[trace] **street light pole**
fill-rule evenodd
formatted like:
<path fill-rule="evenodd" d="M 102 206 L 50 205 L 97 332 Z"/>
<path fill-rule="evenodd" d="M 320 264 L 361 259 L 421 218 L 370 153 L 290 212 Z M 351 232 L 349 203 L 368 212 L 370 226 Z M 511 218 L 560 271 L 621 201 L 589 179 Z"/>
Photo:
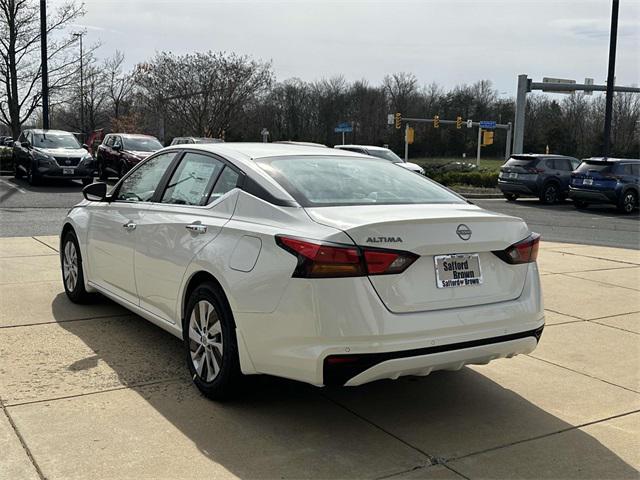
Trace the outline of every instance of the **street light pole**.
<path fill-rule="evenodd" d="M 615 75 L 615 63 L 617 39 L 619 0 L 612 0 L 612 8 L 611 23 L 610 38 L 609 59 L 607 81 L 605 114 L 604 129 L 604 138 L 603 157 L 608 157 L 610 148 L 610 142 L 612 115 L 612 107 L 614 91 Z"/>
<path fill-rule="evenodd" d="M 84 107 L 84 100 L 83 77 L 83 45 L 82 40 L 84 33 L 75 33 L 73 36 L 79 38 L 80 52 L 80 126 L 82 137 L 83 143 L 85 139 Z"/>
<path fill-rule="evenodd" d="M 41 94 L 42 100 L 43 129 L 49 129 L 49 100 L 48 77 L 48 60 L 47 45 L 46 0 L 40 0 L 40 24 L 41 46 L 41 70 L 42 90 Z"/>

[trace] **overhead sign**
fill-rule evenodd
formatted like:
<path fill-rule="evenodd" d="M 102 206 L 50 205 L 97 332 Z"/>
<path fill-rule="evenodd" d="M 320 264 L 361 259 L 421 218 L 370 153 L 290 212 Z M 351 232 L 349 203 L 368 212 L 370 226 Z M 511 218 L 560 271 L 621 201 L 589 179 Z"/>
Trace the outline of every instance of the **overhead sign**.
<path fill-rule="evenodd" d="M 468 119 L 466 122 L 467 129 L 468 128 L 472 128 L 473 126 L 473 121 L 472 119 Z"/>
<path fill-rule="evenodd" d="M 571 79 L 564 79 L 547 77 L 543 77 L 543 83 L 549 83 L 572 84 L 576 84 L 576 81 Z M 543 90 L 549 93 L 558 93 L 569 94 L 573 92 L 569 91 L 555 91 L 551 89 L 545 89 Z"/>
<path fill-rule="evenodd" d="M 479 124 L 480 128 L 487 129 L 491 129 L 496 128 L 496 122 L 494 121 L 480 121 Z"/>
<path fill-rule="evenodd" d="M 337 127 L 334 128 L 334 132 L 337 133 L 349 133 L 353 131 L 353 127 L 351 123 L 347 122 L 340 122 Z"/>

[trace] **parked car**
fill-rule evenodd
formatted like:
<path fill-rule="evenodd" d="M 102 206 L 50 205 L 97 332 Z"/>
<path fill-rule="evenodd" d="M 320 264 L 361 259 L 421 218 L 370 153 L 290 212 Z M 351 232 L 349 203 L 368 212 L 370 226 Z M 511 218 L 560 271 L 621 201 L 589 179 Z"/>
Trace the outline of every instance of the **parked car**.
<path fill-rule="evenodd" d="M 391 162 L 341 150 L 266 143 L 230 143 L 168 147 L 137 164 L 110 192 L 104 182 L 84 187 L 85 200 L 70 211 L 61 230 L 61 266 L 66 294 L 73 303 L 90 301 L 95 290 L 184 340 L 189 375 L 204 394 L 214 399 L 229 396 L 245 374 L 272 374 L 318 385 L 355 385 L 403 375 L 425 375 L 436 369 L 453 369 L 534 351 L 545 325 L 536 257 L 539 239 L 521 219 L 486 211 L 425 177 L 394 166 Z"/>
<path fill-rule="evenodd" d="M 415 163 L 407 162 L 389 149 L 384 147 L 361 145 L 337 145 L 333 147 L 342 150 L 360 153 L 384 159 L 411 171 L 424 175 L 425 173 L 424 169 Z"/>
<path fill-rule="evenodd" d="M 514 201 L 520 196 L 537 196 L 544 204 L 552 204 L 565 199 L 568 194 L 571 172 L 581 163 L 577 158 L 560 155 L 538 154 L 520 154 L 512 156 L 500 169 L 498 180 L 498 186 L 507 200 Z"/>
<path fill-rule="evenodd" d="M 576 170 L 572 173 L 569 197 L 573 200 L 576 207 L 582 209 L 587 208 L 590 203 L 612 203 L 623 213 L 632 213 L 638 206 L 640 187 L 640 159 L 594 158 L 584 159 Z"/>
<path fill-rule="evenodd" d="M 105 180 L 112 175 L 121 178 L 134 166 L 152 153 L 164 147 L 155 137 L 147 135 L 133 134 L 112 133 L 105 136 L 101 145 L 99 145 L 96 154 L 98 173 L 100 179 Z"/>
<path fill-rule="evenodd" d="M 170 145 L 189 144 L 212 143 L 222 143 L 223 141 L 222 139 L 205 137 L 175 137 L 172 141 Z"/>
<path fill-rule="evenodd" d="M 29 183 L 33 185 L 45 179 L 54 178 L 81 179 L 84 185 L 92 183 L 95 166 L 93 158 L 87 150 L 86 145 L 81 145 L 73 134 L 65 131 L 55 130 L 28 129 L 23 131 L 14 145 L 13 156 L 16 179 L 26 176 Z"/>
<path fill-rule="evenodd" d="M 0 136 L 0 146 L 11 147 L 15 146 L 14 145 L 14 142 L 12 137 L 10 136 Z"/>

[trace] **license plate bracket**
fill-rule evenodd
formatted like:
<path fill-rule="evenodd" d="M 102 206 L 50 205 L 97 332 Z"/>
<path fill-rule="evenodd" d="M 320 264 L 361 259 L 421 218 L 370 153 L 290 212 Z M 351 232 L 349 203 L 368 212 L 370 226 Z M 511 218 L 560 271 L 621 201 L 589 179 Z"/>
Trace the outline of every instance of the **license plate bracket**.
<path fill-rule="evenodd" d="M 591 178 L 586 178 L 584 179 L 583 180 L 583 184 L 586 185 L 593 185 L 593 179 Z"/>
<path fill-rule="evenodd" d="M 483 279 L 480 262 L 479 254 L 474 253 L 472 254 L 456 254 L 440 255 L 434 256 L 434 260 L 436 276 L 436 284 L 437 288 L 446 288 L 472 286 L 478 286 L 483 283 Z"/>
<path fill-rule="evenodd" d="M 63 175 L 73 175 L 75 172 L 75 168 L 64 168 L 63 166 Z"/>

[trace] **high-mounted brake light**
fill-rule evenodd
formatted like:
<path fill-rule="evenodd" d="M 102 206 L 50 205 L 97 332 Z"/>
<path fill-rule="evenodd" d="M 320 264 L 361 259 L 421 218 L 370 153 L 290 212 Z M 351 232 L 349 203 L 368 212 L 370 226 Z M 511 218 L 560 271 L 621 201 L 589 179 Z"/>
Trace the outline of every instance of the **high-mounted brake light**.
<path fill-rule="evenodd" d="M 359 276 L 395 274 L 401 273 L 405 270 L 419 257 L 409 252 L 382 249 L 364 248 L 356 246 L 321 242 L 277 235 L 276 242 L 279 246 L 298 258 L 298 263 L 292 277 L 309 278 L 353 277 Z"/>
<path fill-rule="evenodd" d="M 535 262 L 537 258 L 541 236 L 536 233 L 532 233 L 529 237 L 508 247 L 507 249 L 500 251 L 494 251 L 493 253 L 504 261 L 510 264 L 519 264 Z"/>

